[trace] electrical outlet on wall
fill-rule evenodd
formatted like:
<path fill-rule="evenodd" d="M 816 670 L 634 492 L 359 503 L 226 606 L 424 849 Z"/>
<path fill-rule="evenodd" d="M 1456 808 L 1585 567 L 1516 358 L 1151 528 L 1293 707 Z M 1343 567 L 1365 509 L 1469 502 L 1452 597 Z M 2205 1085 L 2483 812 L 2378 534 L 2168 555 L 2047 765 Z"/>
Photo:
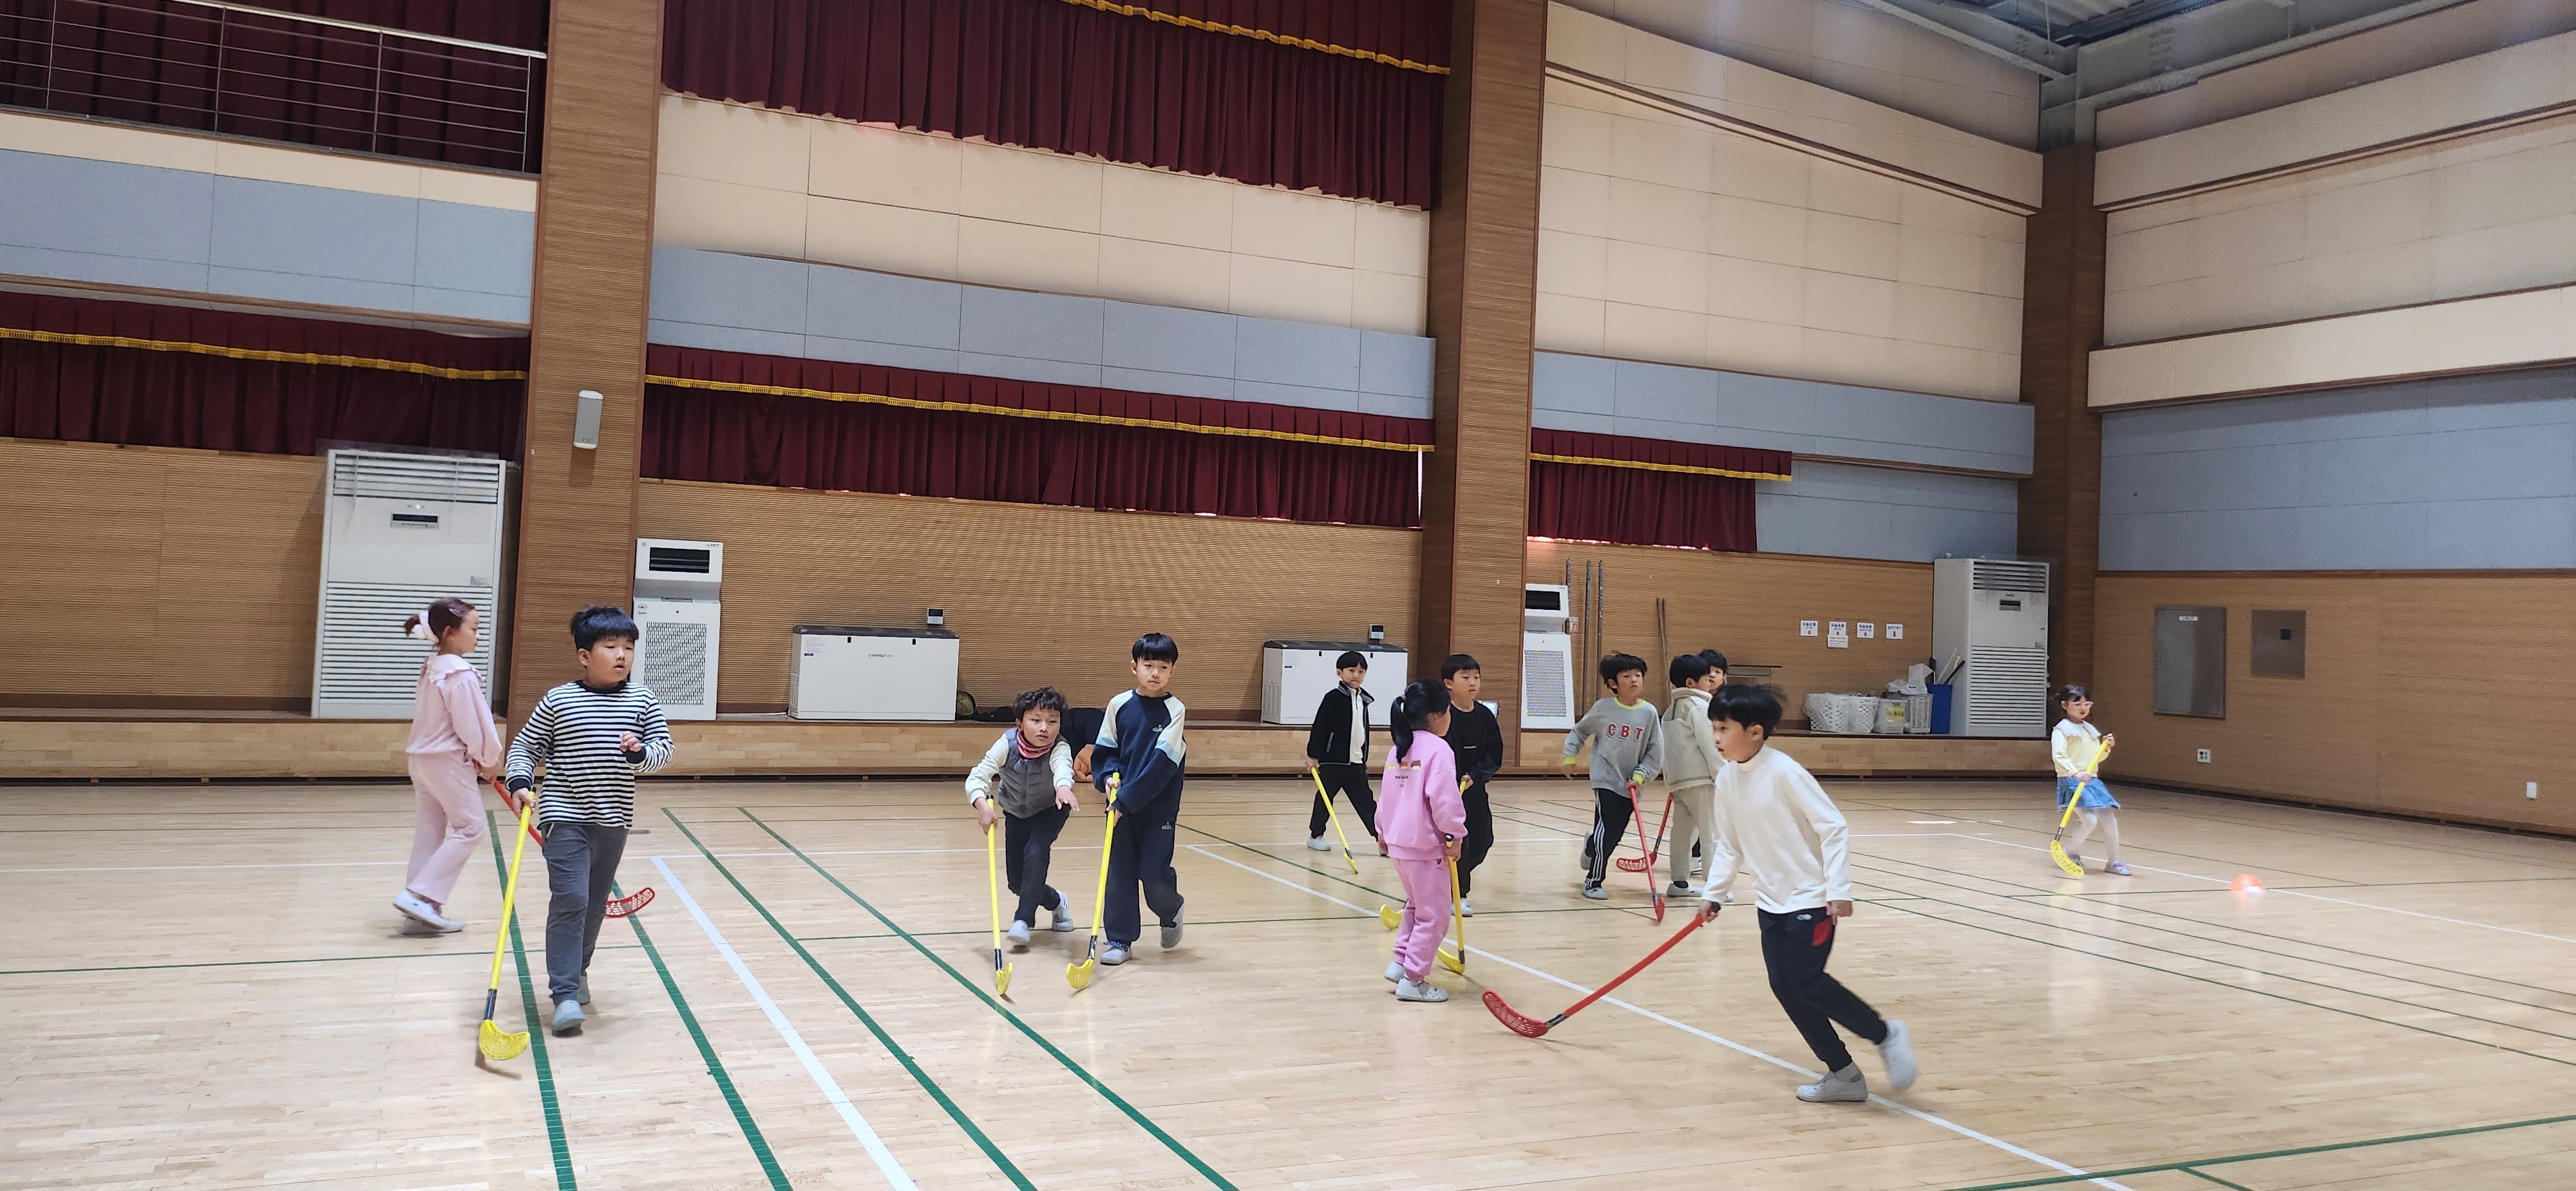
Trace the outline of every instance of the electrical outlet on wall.
<path fill-rule="evenodd" d="M 2536 781 L 2526 782 L 2526 790 L 2525 797 L 2529 800 L 2536 800 L 2538 796 L 2538 785 Z"/>
<path fill-rule="evenodd" d="M 2200 763 L 2211 763 L 2212 759 L 2212 753 L 2210 749 L 2205 748 L 2197 749 L 2196 760 Z"/>

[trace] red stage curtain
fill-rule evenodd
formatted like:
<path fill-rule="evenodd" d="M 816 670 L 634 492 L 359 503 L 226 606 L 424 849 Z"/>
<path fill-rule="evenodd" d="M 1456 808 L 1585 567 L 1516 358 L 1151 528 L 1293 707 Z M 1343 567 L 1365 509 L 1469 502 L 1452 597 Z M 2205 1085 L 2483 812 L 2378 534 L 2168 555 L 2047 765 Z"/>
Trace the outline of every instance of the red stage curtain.
<path fill-rule="evenodd" d="M 544 83 L 543 60 L 394 37 L 284 18 L 164 0 L 0 0 L 0 103 L 325 147 L 531 172 L 537 168 Z M 547 12 L 543 0 L 285 0 L 272 6 L 316 16 L 526 48 L 542 46 Z"/>
<path fill-rule="evenodd" d="M 648 477 L 1134 510 L 1410 527 L 1420 524 L 1417 452 L 1399 448 L 1430 441 L 1427 421 L 693 349 L 649 347 L 642 471 Z M 791 390 L 768 392 L 705 388 L 672 381 Z"/>
<path fill-rule="evenodd" d="M 0 292 L 0 436 L 305 455 L 329 441 L 476 451 L 516 458 L 525 398 L 526 339 L 468 339 L 415 330 Z"/>
<path fill-rule="evenodd" d="M 1791 457 L 1784 452 L 1562 431 L 1532 430 L 1528 533 L 1538 537 L 1749 552 L 1758 549 L 1754 479 L 1789 477 Z"/>
<path fill-rule="evenodd" d="M 1106 10 L 1064 0 L 666 0 L 663 74 L 666 85 L 683 93 L 1157 166 L 1185 172 L 1427 208 L 1434 204 L 1443 74 Z M 1371 52 L 1446 52 L 1447 0 L 1390 0 L 1380 10 L 1359 0 L 1343 5 L 1164 0 L 1156 10 L 1213 9 L 1237 21 L 1296 10 L 1292 28 L 1379 43 L 1350 47 Z"/>

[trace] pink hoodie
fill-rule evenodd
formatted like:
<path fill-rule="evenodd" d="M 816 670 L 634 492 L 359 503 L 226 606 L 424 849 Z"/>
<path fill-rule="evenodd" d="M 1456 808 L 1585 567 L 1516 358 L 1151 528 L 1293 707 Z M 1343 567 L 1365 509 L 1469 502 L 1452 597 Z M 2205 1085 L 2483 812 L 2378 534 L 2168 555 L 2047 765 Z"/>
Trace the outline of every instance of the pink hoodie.
<path fill-rule="evenodd" d="M 1390 748 L 1376 814 L 1378 833 L 1391 858 L 1436 861 L 1444 858 L 1443 835 L 1462 839 L 1467 829 L 1453 751 L 1441 736 L 1420 730 L 1412 736 L 1409 760 L 1399 761 Z"/>
<path fill-rule="evenodd" d="M 438 652 L 427 659 L 416 688 L 414 721 L 407 754 L 460 752 L 487 771 L 498 767 L 503 747 L 475 668 L 462 657 Z"/>

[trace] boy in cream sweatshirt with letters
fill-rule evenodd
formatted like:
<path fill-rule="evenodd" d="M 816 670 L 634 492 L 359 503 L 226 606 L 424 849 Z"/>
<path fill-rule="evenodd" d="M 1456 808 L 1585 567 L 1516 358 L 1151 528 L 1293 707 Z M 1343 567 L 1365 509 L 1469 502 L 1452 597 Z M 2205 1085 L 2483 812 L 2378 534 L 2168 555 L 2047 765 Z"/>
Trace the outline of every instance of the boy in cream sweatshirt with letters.
<path fill-rule="evenodd" d="M 1711 811 L 1714 782 L 1723 760 L 1716 747 L 1710 710 L 1710 696 L 1724 684 L 1724 672 L 1714 669 L 1702 654 L 1683 654 L 1672 659 L 1669 674 L 1673 687 L 1661 727 L 1665 743 L 1664 779 L 1671 796 L 1672 831 L 1668 839 L 1671 883 L 1666 896 L 1679 898 L 1699 893 L 1692 867 L 1704 860 L 1713 842 Z"/>
<path fill-rule="evenodd" d="M 1864 1102 L 1870 1097 L 1865 1077 L 1835 1031 L 1836 1023 L 1879 1046 L 1891 1086 L 1901 1090 L 1915 1082 L 1916 1065 L 1908 1030 L 1901 1021 L 1883 1020 L 1868 1004 L 1825 972 L 1838 920 L 1853 913 L 1847 826 L 1842 815 L 1811 775 L 1795 761 L 1767 744 L 1783 713 L 1777 692 L 1766 686 L 1728 685 L 1713 697 L 1715 738 L 1725 763 L 1717 775 L 1713 800 L 1716 840 L 1708 859 L 1710 876 L 1701 909 L 1704 920 L 1717 914 L 1741 864 L 1754 872 L 1762 950 L 1771 988 L 1792 1022 L 1826 1069 L 1820 1081 L 1797 1088 L 1798 1099 L 1814 1102 Z"/>

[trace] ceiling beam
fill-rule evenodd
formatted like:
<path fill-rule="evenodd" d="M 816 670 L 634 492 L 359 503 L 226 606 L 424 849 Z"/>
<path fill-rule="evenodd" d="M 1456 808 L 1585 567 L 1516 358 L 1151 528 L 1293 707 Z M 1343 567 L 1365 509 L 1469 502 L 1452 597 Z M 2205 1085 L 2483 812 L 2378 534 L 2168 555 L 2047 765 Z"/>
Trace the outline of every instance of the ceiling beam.
<path fill-rule="evenodd" d="M 1937 0 L 1857 0 L 1861 4 L 2039 74 L 2049 80 L 2065 79 L 2075 73 L 2078 63 L 2077 52 L 2003 20 L 1975 10 Z"/>

